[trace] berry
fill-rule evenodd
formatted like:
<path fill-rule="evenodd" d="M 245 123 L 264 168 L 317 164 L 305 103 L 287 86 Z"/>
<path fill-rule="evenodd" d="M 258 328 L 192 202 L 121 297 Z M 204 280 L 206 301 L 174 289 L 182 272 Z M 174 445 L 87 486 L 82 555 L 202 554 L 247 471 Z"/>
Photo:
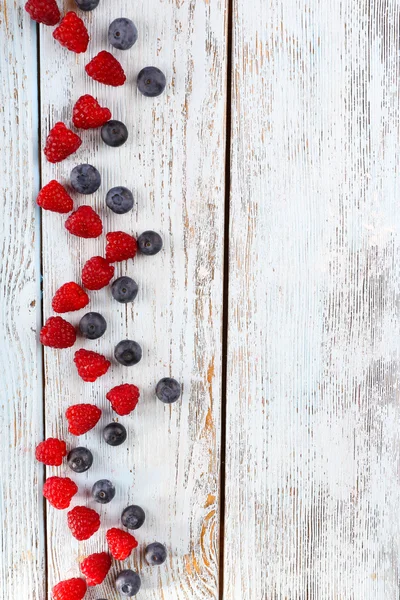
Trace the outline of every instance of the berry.
<path fill-rule="evenodd" d="M 73 211 L 73 200 L 62 185 L 55 180 L 52 180 L 40 190 L 37 199 L 37 203 L 42 209 L 64 214 Z"/>
<path fill-rule="evenodd" d="M 111 120 L 104 124 L 101 130 L 101 137 L 104 143 L 112 147 L 118 147 L 122 145 L 127 141 L 128 137 L 128 131 L 124 123 L 116 120 Z"/>
<path fill-rule="evenodd" d="M 82 403 L 71 406 L 67 409 L 65 414 L 68 421 L 68 431 L 72 434 L 77 436 L 82 435 L 93 429 L 101 417 L 102 412 L 96 405 Z"/>
<path fill-rule="evenodd" d="M 79 193 L 87 195 L 92 194 L 97 191 L 101 184 L 101 176 L 98 170 L 93 166 L 89 164 L 82 164 L 73 168 L 70 175 L 71 186 Z"/>
<path fill-rule="evenodd" d="M 124 366 L 132 366 L 136 364 L 141 361 L 142 355 L 142 350 L 140 346 L 137 342 L 130 340 L 123 340 L 117 344 L 114 350 L 114 355 L 117 361 Z"/>
<path fill-rule="evenodd" d="M 37 22 L 45 25 L 52 26 L 56 25 L 59 21 L 61 16 L 59 9 L 55 0 L 28 0 L 25 5 L 25 9 L 33 20 Z"/>
<path fill-rule="evenodd" d="M 107 324 L 104 318 L 101 314 L 94 312 L 90 312 L 86 314 L 82 318 L 79 324 L 79 328 L 82 335 L 88 339 L 97 339 L 103 335 L 107 328 Z"/>
<path fill-rule="evenodd" d="M 113 55 L 106 51 L 101 51 L 85 66 L 86 73 L 93 79 L 101 83 L 115 87 L 123 85 L 126 80 L 126 76 L 122 67 L 118 61 Z"/>
<path fill-rule="evenodd" d="M 43 488 L 43 495 L 54 508 L 62 510 L 69 507 L 72 498 L 78 491 L 78 487 L 69 477 L 58 477 L 54 476 L 47 479 Z"/>
<path fill-rule="evenodd" d="M 104 356 L 95 352 L 83 349 L 79 349 L 75 354 L 74 360 L 79 374 L 82 379 L 87 382 L 93 382 L 103 375 L 107 372 L 111 364 Z"/>
<path fill-rule="evenodd" d="M 95 256 L 88 260 L 85 264 L 82 270 L 82 282 L 85 287 L 90 290 L 98 290 L 108 285 L 114 274 L 114 266 L 110 265 L 103 257 Z"/>
<path fill-rule="evenodd" d="M 110 262 L 117 262 L 127 260 L 135 257 L 137 250 L 137 241 L 130 235 L 120 231 L 108 233 L 106 236 L 106 259 Z"/>
<path fill-rule="evenodd" d="M 154 542 L 146 547 L 145 552 L 145 558 L 148 564 L 153 566 L 156 565 L 160 565 L 165 562 L 167 555 L 166 549 L 164 545 L 158 542 Z"/>
<path fill-rule="evenodd" d="M 131 191 L 125 187 L 119 186 L 120 187 L 115 187 L 109 190 L 106 196 L 106 204 L 114 213 L 119 214 L 124 214 L 128 212 L 132 209 L 134 203 L 133 196 Z"/>
<path fill-rule="evenodd" d="M 125 570 L 120 572 L 116 579 L 115 584 L 118 591 L 121 595 L 129 597 L 135 596 L 139 592 L 141 585 L 141 579 L 138 573 L 131 570 Z"/>
<path fill-rule="evenodd" d="M 95 501 L 101 504 L 106 504 L 110 502 L 114 498 L 115 494 L 115 488 L 113 484 L 108 480 L 104 479 L 105 480 L 100 480 L 95 483 L 92 488 L 92 495 Z"/>
<path fill-rule="evenodd" d="M 78 8 L 84 11 L 90 11 L 94 9 L 98 6 L 100 0 L 75 0 L 76 4 L 77 4 Z"/>
<path fill-rule="evenodd" d="M 164 90 L 166 86 L 166 80 L 165 76 L 162 71 L 155 67 L 146 67 L 140 71 L 137 80 L 137 85 L 139 90 L 144 96 L 151 97 L 159 96 Z"/>
<path fill-rule="evenodd" d="M 85 581 L 81 578 L 72 578 L 61 582 L 54 586 L 52 590 L 53 600 L 82 600 L 86 594 L 87 586 Z"/>
<path fill-rule="evenodd" d="M 81 53 L 86 52 L 89 41 L 89 36 L 85 25 L 81 18 L 73 11 L 69 11 L 65 15 L 58 26 L 53 32 L 53 37 L 63 46 L 67 48 L 67 49 L 76 53 Z"/>
<path fill-rule="evenodd" d="M 111 423 L 105 427 L 103 431 L 103 437 L 106 443 L 112 446 L 119 446 L 125 441 L 127 437 L 127 433 L 126 429 L 122 424 L 118 423 Z"/>
<path fill-rule="evenodd" d="M 88 586 L 93 586 L 101 584 L 107 575 L 111 565 L 111 558 L 109 554 L 105 552 L 95 553 L 90 555 L 81 562 L 80 569 L 86 580 Z"/>
<path fill-rule="evenodd" d="M 111 291 L 114 299 L 121 303 L 127 303 L 131 302 L 136 298 L 138 291 L 138 285 L 134 280 L 126 276 L 124 276 L 119 278 L 114 281 L 111 287 Z"/>
<path fill-rule="evenodd" d="M 136 43 L 138 36 L 138 31 L 134 23 L 129 18 L 118 18 L 111 23 L 108 30 L 108 42 L 114 47 L 121 50 L 126 50 L 132 47 Z"/>
<path fill-rule="evenodd" d="M 162 378 L 158 383 L 156 387 L 156 397 L 164 403 L 169 404 L 173 403 L 177 401 L 181 394 L 181 387 L 179 383 L 175 379 L 171 378 Z"/>
<path fill-rule="evenodd" d="M 58 121 L 50 131 L 47 137 L 44 152 L 44 153 L 49 163 L 57 163 L 63 160 L 78 150 L 82 143 L 82 141 L 80 137 L 65 126 L 65 124 Z"/>
<path fill-rule="evenodd" d="M 123 416 L 130 414 L 136 407 L 138 403 L 140 395 L 139 388 L 132 384 L 122 384 L 113 388 L 107 393 L 106 397 L 111 403 L 113 409 L 118 415 Z"/>
<path fill-rule="evenodd" d="M 45 346 L 53 348 L 59 348 L 59 349 L 72 347 L 76 340 L 76 335 L 75 328 L 67 321 L 60 317 L 50 317 L 42 328 L 40 334 L 40 342 Z"/>
<path fill-rule="evenodd" d="M 143 509 L 139 506 L 135 505 L 131 505 L 126 507 L 122 513 L 121 518 L 122 523 L 127 529 L 136 530 L 140 528 L 144 524 L 145 520 L 145 513 Z"/>
<path fill-rule="evenodd" d="M 107 542 L 111 553 L 113 557 L 117 560 L 124 560 L 130 555 L 132 550 L 138 546 L 137 540 L 129 533 L 117 528 L 112 528 L 107 531 L 106 536 Z"/>
<path fill-rule="evenodd" d="M 76 128 L 80 128 L 86 130 L 100 127 L 105 123 L 111 119 L 111 111 L 107 108 L 102 108 L 98 102 L 93 96 L 87 94 L 80 97 L 75 104 L 73 108 L 73 123 Z"/>
<path fill-rule="evenodd" d="M 77 473 L 81 473 L 85 472 L 92 466 L 93 460 L 93 456 L 91 452 L 86 448 L 82 447 L 78 447 L 71 450 L 68 454 L 67 459 L 68 465 L 73 471 Z"/>
<path fill-rule="evenodd" d="M 35 455 L 37 460 L 49 466 L 61 466 L 63 457 L 67 455 L 66 443 L 56 438 L 48 438 L 48 439 L 38 444 L 36 448 Z"/>
<path fill-rule="evenodd" d="M 101 220 L 98 214 L 89 206 L 81 206 L 69 216 L 65 223 L 65 228 L 73 235 L 84 238 L 96 238 L 100 236 L 103 229 Z"/>
<path fill-rule="evenodd" d="M 79 310 L 85 307 L 89 302 L 89 298 L 86 292 L 79 285 L 74 282 L 70 282 L 61 286 L 56 292 L 52 301 L 52 308 L 57 313 L 62 313 Z"/>
<path fill-rule="evenodd" d="M 154 255 L 158 253 L 162 248 L 163 244 L 161 236 L 157 233 L 153 231 L 146 231 L 140 235 L 137 241 L 140 252 L 145 255 Z"/>
<path fill-rule="evenodd" d="M 68 526 L 72 534 L 77 540 L 82 541 L 89 539 L 93 534 L 97 532 L 100 526 L 100 516 L 95 510 L 82 506 L 77 506 L 67 513 L 67 518 Z"/>

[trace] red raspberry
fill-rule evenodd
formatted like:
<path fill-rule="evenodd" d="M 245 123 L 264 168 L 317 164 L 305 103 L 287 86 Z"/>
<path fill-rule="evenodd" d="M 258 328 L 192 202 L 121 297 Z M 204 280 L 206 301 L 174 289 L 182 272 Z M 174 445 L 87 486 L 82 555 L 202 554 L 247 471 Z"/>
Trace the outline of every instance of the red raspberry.
<path fill-rule="evenodd" d="M 76 134 L 65 126 L 65 124 L 61 122 L 57 122 L 48 134 L 44 151 L 45 156 L 50 163 L 56 163 L 63 160 L 78 150 L 82 143 L 81 138 Z"/>
<path fill-rule="evenodd" d="M 135 257 L 137 250 L 137 241 L 130 235 L 120 231 L 108 233 L 106 236 L 106 259 L 110 262 L 114 262 L 123 261 Z"/>
<path fill-rule="evenodd" d="M 56 292 L 52 301 L 52 308 L 57 313 L 62 313 L 79 310 L 85 307 L 89 302 L 89 298 L 86 292 L 77 284 L 72 281 L 61 286 Z"/>
<path fill-rule="evenodd" d="M 40 334 L 40 342 L 45 346 L 61 349 L 72 347 L 76 340 L 76 332 L 74 327 L 67 321 L 60 317 L 50 317 L 42 328 Z"/>
<path fill-rule="evenodd" d="M 81 578 L 72 578 L 61 582 L 54 586 L 52 592 L 54 600 L 82 600 L 86 594 L 87 586 L 85 581 Z"/>
<path fill-rule="evenodd" d="M 100 553 L 95 553 L 90 555 L 85 559 L 84 559 L 80 565 L 80 569 L 83 575 L 85 576 L 88 586 L 93 586 L 101 584 L 105 578 L 111 566 L 111 558 L 109 554 L 105 552 Z"/>
<path fill-rule="evenodd" d="M 49 26 L 54 26 L 59 22 L 60 18 L 60 13 L 59 9 L 55 0 L 28 0 L 25 5 L 25 9 L 28 13 L 32 19 L 39 23 L 42 23 Z"/>
<path fill-rule="evenodd" d="M 112 528 L 107 531 L 106 536 L 107 542 L 111 553 L 114 558 L 118 560 L 124 560 L 130 555 L 132 550 L 138 546 L 138 543 L 134 536 L 120 529 L 116 528 Z"/>
<path fill-rule="evenodd" d="M 78 404 L 72 406 L 67 409 L 65 414 L 69 424 L 68 431 L 72 434 L 77 436 L 85 434 L 95 426 L 101 417 L 102 411 L 97 406 L 90 404 Z"/>
<path fill-rule="evenodd" d="M 40 190 L 37 199 L 37 203 L 42 209 L 60 213 L 67 213 L 73 210 L 73 200 L 62 185 L 55 180 L 52 180 Z"/>
<path fill-rule="evenodd" d="M 111 265 L 103 257 L 95 256 L 88 260 L 85 264 L 82 271 L 82 282 L 85 287 L 90 290 L 98 290 L 108 285 L 114 274 L 115 267 Z"/>
<path fill-rule="evenodd" d="M 106 397 L 111 403 L 113 409 L 118 415 L 123 416 L 130 414 L 135 409 L 139 399 L 140 395 L 139 389 L 135 385 L 129 384 L 123 384 L 113 388 L 107 393 Z"/>
<path fill-rule="evenodd" d="M 84 506 L 77 506 L 67 513 L 67 518 L 68 526 L 72 534 L 77 540 L 82 541 L 89 539 L 93 534 L 97 532 L 100 526 L 100 515 L 94 510 Z"/>
<path fill-rule="evenodd" d="M 61 466 L 63 457 L 67 455 L 66 443 L 56 438 L 48 438 L 48 439 L 38 444 L 36 448 L 35 455 L 37 460 L 49 466 Z"/>
<path fill-rule="evenodd" d="M 74 12 L 70 11 L 63 18 L 58 26 L 53 32 L 53 37 L 63 46 L 67 48 L 67 49 L 76 53 L 81 53 L 86 52 L 89 41 L 89 36 L 85 25 L 82 19 Z"/>
<path fill-rule="evenodd" d="M 107 372 L 111 364 L 104 356 L 95 352 L 81 349 L 75 352 L 74 362 L 75 362 L 80 377 L 86 382 L 93 382 Z"/>
<path fill-rule="evenodd" d="M 101 220 L 98 214 L 89 206 L 81 206 L 69 216 L 65 223 L 66 229 L 73 235 L 84 238 L 96 238 L 100 236 L 103 229 Z"/>
<path fill-rule="evenodd" d="M 93 96 L 86 94 L 78 99 L 73 108 L 73 123 L 76 128 L 86 129 L 99 128 L 111 119 L 111 111 L 107 108 L 102 108 L 98 102 Z"/>
<path fill-rule="evenodd" d="M 54 476 L 47 479 L 44 485 L 43 491 L 43 495 L 55 509 L 65 509 L 69 507 L 72 498 L 78 491 L 78 486 L 69 477 L 58 477 Z"/>
<path fill-rule="evenodd" d="M 125 84 L 126 78 L 123 68 L 116 58 L 110 53 L 106 51 L 100 51 L 85 67 L 86 72 L 91 78 L 104 84 L 116 87 Z"/>

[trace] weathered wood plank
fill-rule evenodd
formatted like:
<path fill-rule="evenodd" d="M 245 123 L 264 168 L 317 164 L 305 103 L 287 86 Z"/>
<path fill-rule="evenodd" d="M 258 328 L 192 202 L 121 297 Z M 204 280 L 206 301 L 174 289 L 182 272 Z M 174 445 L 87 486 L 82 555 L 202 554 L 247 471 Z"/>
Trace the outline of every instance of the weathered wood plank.
<path fill-rule="evenodd" d="M 298 599 L 394 600 L 399 598 L 399 449 L 400 445 L 398 387 L 400 341 L 398 260 L 400 255 L 399 168 L 399 3 L 394 0 L 381 1 L 347 0 L 327 3 L 316 0 L 253 0 L 234 0 L 232 166 L 227 442 L 227 469 L 225 547 L 225 600 Z"/>

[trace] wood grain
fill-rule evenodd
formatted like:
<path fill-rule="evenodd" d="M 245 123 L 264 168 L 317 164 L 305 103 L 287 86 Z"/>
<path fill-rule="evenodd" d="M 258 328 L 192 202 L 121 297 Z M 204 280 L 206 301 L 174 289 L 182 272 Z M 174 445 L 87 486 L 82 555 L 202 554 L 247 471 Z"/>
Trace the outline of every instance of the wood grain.
<path fill-rule="evenodd" d="M 122 230 L 136 235 L 149 228 L 160 232 L 164 239 L 164 251 L 155 257 L 138 257 L 132 262 L 117 265 L 116 274 L 133 276 L 140 288 L 137 300 L 126 308 L 113 301 L 108 288 L 91 294 L 90 309 L 103 313 L 109 325 L 105 336 L 96 342 L 77 344 L 103 353 L 111 359 L 116 342 L 128 338 L 137 340 L 143 347 L 143 361 L 129 370 L 114 362 L 108 374 L 94 384 L 83 383 L 76 374 L 72 350 L 46 352 L 46 434 L 67 438 L 69 446 L 86 445 L 94 452 L 94 465 L 88 474 L 73 476 L 81 488 L 76 502 L 99 508 L 89 497 L 93 482 L 106 476 L 116 482 L 117 494 L 113 503 L 100 509 L 103 528 L 87 543 L 74 542 L 66 525 L 66 515 L 48 508 L 49 585 L 78 573 L 78 559 L 93 551 L 105 550 L 105 529 L 118 524 L 121 510 L 132 501 L 144 507 L 147 517 L 145 525 L 136 533 L 141 547 L 126 563 L 114 565 L 106 584 L 87 593 L 88 600 L 100 597 L 118 598 L 112 581 L 118 570 L 131 566 L 142 574 L 142 599 L 218 598 L 221 335 L 225 133 L 224 129 L 226 62 L 225 2 L 154 0 L 132 4 L 120 0 L 112 3 L 101 2 L 98 9 L 83 16 L 92 38 L 87 55 L 75 56 L 58 46 L 47 29 L 41 32 L 42 137 L 58 119 L 70 124 L 73 104 L 82 93 L 91 93 L 112 110 L 113 117 L 126 123 L 130 133 L 128 144 L 116 150 L 103 145 L 98 131 L 82 133 L 83 145 L 77 154 L 56 167 L 43 162 L 43 184 L 54 177 L 67 184 L 71 167 L 86 161 L 96 166 L 102 174 L 102 186 L 97 194 L 86 197 L 74 195 L 77 205 L 90 204 L 103 218 L 105 231 Z M 43 216 L 44 317 L 51 316 L 51 296 L 62 283 L 79 280 L 82 264 L 91 256 L 104 253 L 105 235 L 95 241 L 74 239 L 64 228 L 64 218 L 50 213 Z M 88 79 L 83 66 L 101 49 L 111 50 L 107 43 L 108 23 L 119 16 L 131 17 L 139 28 L 139 41 L 129 52 L 112 52 L 122 63 L 128 78 L 125 86 L 114 90 Z M 114 418 L 104 394 L 113 386 L 125 382 L 136 383 L 142 392 L 139 406 L 132 416 L 120 419 L 128 428 L 128 443 L 118 448 L 109 448 L 101 439 L 101 428 Z M 81 401 L 96 402 L 104 411 L 100 426 L 78 440 L 68 435 L 63 413 L 70 404 Z M 135 78 L 141 68 L 153 63 L 167 73 L 167 91 L 161 98 L 147 99 L 137 93 Z M 106 208 L 105 195 L 110 186 L 125 185 L 134 191 L 135 210 L 119 217 Z M 169 408 L 155 399 L 154 389 L 158 379 L 171 375 L 183 383 L 183 400 Z M 160 569 L 145 567 L 141 552 L 146 544 L 156 540 L 167 544 L 169 561 Z M 75 326 L 86 311 L 66 315 Z M 73 2 L 64 2 L 64 9 L 73 8 Z"/>
<path fill-rule="evenodd" d="M 400 548 L 398 509 L 400 494 L 399 471 L 400 414 L 398 386 L 400 341 L 398 260 L 400 255 L 399 168 L 399 3 L 394 0 L 375 1 L 347 0 L 324 3 L 317 0 L 253 0 L 234 0 L 232 143 L 232 184 L 230 230 L 230 268 L 225 543 L 224 600 L 298 599 L 395 600 L 400 595 L 399 572 Z"/>

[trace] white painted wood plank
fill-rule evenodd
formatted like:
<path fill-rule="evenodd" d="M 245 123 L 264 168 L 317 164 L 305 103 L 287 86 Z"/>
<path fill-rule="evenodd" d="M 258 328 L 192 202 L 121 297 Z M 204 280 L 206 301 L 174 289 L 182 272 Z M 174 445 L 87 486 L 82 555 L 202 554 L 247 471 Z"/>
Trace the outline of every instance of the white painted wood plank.
<path fill-rule="evenodd" d="M 399 470 L 400 414 L 398 387 L 400 342 L 398 258 L 400 254 L 399 169 L 399 4 L 396 0 L 378 1 L 345 0 L 332 2 L 293 0 L 234 0 L 232 168 L 227 441 L 224 600 L 296 599 L 397 600 L 399 596 L 400 528 L 398 514 L 400 494 Z"/>
<path fill-rule="evenodd" d="M 76 345 L 101 351 L 111 358 L 116 342 L 131 337 L 143 345 L 144 357 L 139 366 L 127 370 L 113 362 L 109 374 L 94 384 L 84 384 L 75 373 L 73 350 L 46 352 L 46 435 L 57 434 L 74 444 L 62 416 L 67 406 L 78 401 L 94 401 L 104 410 L 101 427 L 114 417 L 104 394 L 114 385 L 131 381 L 139 386 L 143 395 L 134 415 L 120 419 L 129 429 L 129 443 L 119 448 L 106 447 L 100 436 L 101 426 L 79 440 L 94 451 L 95 463 L 87 475 L 73 476 L 81 488 L 77 502 L 95 506 L 88 496 L 92 483 L 102 477 L 110 477 L 118 487 L 115 501 L 100 510 L 103 527 L 88 543 L 76 544 L 66 526 L 66 515 L 48 509 L 49 585 L 78 573 L 78 558 L 92 551 L 105 549 L 105 528 L 116 525 L 123 507 L 132 502 L 142 505 L 148 516 L 144 527 L 136 533 L 141 547 L 156 539 L 166 544 L 170 555 L 167 564 L 158 570 L 146 567 L 136 551 L 122 566 L 139 568 L 143 582 L 142 599 L 218 598 L 220 405 L 223 227 L 224 197 L 224 129 L 226 65 L 225 6 L 224 0 L 183 2 L 154 0 L 133 4 L 119 0 L 113 3 L 101 2 L 98 9 L 84 16 L 92 39 L 87 55 L 76 57 L 58 46 L 46 29 L 41 38 L 42 132 L 44 138 L 50 126 L 60 119 L 70 123 L 73 102 L 83 93 L 92 93 L 129 127 L 130 139 L 125 146 L 114 150 L 103 145 L 98 132 L 83 133 L 83 145 L 77 154 L 56 167 L 43 162 L 43 183 L 55 177 L 65 184 L 72 166 L 87 161 L 101 170 L 103 185 L 93 197 L 75 197 L 78 205 L 89 204 L 98 209 L 107 231 L 122 230 L 135 234 L 151 228 L 162 233 L 166 249 L 154 258 L 139 257 L 116 268 L 117 275 L 129 274 L 139 283 L 140 292 L 133 306 L 125 309 L 112 300 L 109 290 L 92 293 L 90 309 L 102 312 L 110 325 L 104 338 L 95 342 Z M 44 294 L 45 317 L 52 315 L 51 298 L 56 289 L 67 280 L 78 280 L 84 260 L 104 252 L 104 236 L 94 241 L 73 239 L 63 227 L 63 216 L 45 214 L 43 229 Z M 121 61 L 129 79 L 124 87 L 115 90 L 95 83 L 85 75 L 84 64 L 101 49 L 111 50 L 106 42 L 108 24 L 120 15 L 132 18 L 139 28 L 139 41 L 129 52 L 113 52 Z M 146 99 L 136 92 L 135 77 L 141 68 L 153 63 L 167 73 L 168 89 L 159 99 Z M 114 185 L 125 185 L 133 190 L 137 202 L 133 213 L 117 217 L 105 207 L 105 192 Z M 184 383 L 183 400 L 168 409 L 155 399 L 154 388 L 159 378 L 170 375 Z M 88 598 L 117 598 L 112 581 L 118 569 L 114 565 L 112 575 L 102 587 L 88 593 Z M 76 325 L 84 311 L 67 316 Z"/>
<path fill-rule="evenodd" d="M 2 342 L 0 352 L 0 384 L 2 395 L 0 406 L 0 438 L 2 444 L 0 478 L 1 549 L 0 556 L 0 597 L 5 600 L 16 600 L 22 597 L 31 600 L 43 597 L 45 586 L 44 555 L 44 525 L 41 489 L 43 469 L 34 459 L 34 448 L 43 435 L 43 423 L 41 381 L 41 350 L 36 341 L 36 331 L 40 324 L 39 271 L 35 247 L 39 245 L 38 222 L 34 204 L 38 186 L 37 143 L 37 100 L 36 28 L 22 10 L 19 2 L 11 1 L 0 4 L 0 117 L 2 136 L 2 158 L 0 168 L 0 195 L 2 199 L 2 213 L 0 221 L 1 259 L 0 273 L 1 297 L 0 327 L 2 332 Z"/>

